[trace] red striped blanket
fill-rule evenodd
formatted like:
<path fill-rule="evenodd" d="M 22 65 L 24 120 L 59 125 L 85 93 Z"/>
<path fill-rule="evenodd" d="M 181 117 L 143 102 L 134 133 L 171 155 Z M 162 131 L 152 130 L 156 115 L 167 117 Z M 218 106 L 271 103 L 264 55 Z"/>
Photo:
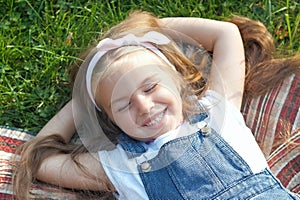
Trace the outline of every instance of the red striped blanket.
<path fill-rule="evenodd" d="M 21 144 L 25 141 L 29 140 L 34 136 L 21 130 L 9 128 L 2 127 L 0 130 L 0 190 L 0 200 L 10 200 L 14 199 L 12 195 L 12 175 L 11 162 L 14 155 L 15 148 Z M 34 199 L 46 200 L 47 199 L 59 200 L 64 199 L 76 199 L 76 193 L 68 190 L 63 190 L 57 187 L 48 185 L 40 182 L 32 184 L 31 190 L 31 194 Z"/>
<path fill-rule="evenodd" d="M 248 98 L 244 99 L 243 103 L 242 110 L 246 123 L 251 129 L 257 141 L 265 156 L 272 171 L 281 181 L 285 187 L 296 193 L 300 193 L 300 77 L 292 75 L 281 82 L 265 95 L 254 99 Z"/>

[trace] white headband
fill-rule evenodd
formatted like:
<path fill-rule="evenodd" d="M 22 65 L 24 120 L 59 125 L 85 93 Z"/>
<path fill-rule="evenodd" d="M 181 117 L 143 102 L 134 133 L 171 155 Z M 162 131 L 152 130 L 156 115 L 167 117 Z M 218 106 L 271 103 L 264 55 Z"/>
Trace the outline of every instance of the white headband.
<path fill-rule="evenodd" d="M 125 46 L 142 46 L 150 50 L 162 59 L 175 70 L 176 70 L 174 66 L 169 61 L 163 53 L 151 44 L 152 43 L 160 45 L 168 44 L 170 41 L 166 36 L 160 33 L 154 31 L 150 31 L 143 36 L 141 37 L 137 37 L 132 34 L 129 34 L 121 38 L 115 39 L 115 40 L 108 38 L 106 38 L 100 41 L 96 47 L 98 51 L 93 57 L 88 66 L 86 74 L 86 85 L 88 94 L 91 100 L 98 110 L 101 111 L 101 110 L 97 105 L 94 99 L 92 92 L 91 85 L 92 73 L 97 63 L 103 55 L 107 53 L 108 51 L 119 48 Z"/>

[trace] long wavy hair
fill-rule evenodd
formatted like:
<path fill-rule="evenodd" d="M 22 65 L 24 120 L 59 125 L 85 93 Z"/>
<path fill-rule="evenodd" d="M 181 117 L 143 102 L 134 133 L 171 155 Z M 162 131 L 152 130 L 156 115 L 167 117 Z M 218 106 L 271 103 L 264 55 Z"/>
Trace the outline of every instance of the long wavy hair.
<path fill-rule="evenodd" d="M 299 75 L 300 59 L 300 55 L 296 55 L 292 57 L 275 58 L 275 47 L 273 38 L 262 23 L 243 17 L 237 16 L 233 16 L 228 20 L 238 26 L 241 33 L 244 44 L 245 51 L 246 67 L 245 95 L 253 97 L 265 94 L 268 91 L 277 83 L 293 73 Z M 60 153 L 71 154 L 72 158 L 77 165 L 84 171 L 77 160 L 76 156 L 83 152 L 87 152 L 87 149 L 82 145 L 67 144 L 61 136 L 55 135 L 44 137 L 37 137 L 25 143 L 17 149 L 16 154 L 20 154 L 20 160 L 16 161 L 15 164 L 13 179 L 13 189 L 18 199 L 29 199 L 29 191 L 31 184 L 35 179 L 35 176 L 43 160 L 52 155 Z M 190 59 L 196 58 L 192 55 L 186 56 L 178 51 L 176 44 L 157 47 L 167 57 L 193 89 L 193 92 L 200 98 L 207 88 L 207 78 L 198 70 L 209 65 L 209 57 L 203 54 L 205 58 L 201 59 L 196 66 L 195 61 Z M 158 18 L 147 12 L 136 11 L 132 13 L 123 21 L 119 24 L 113 27 L 99 39 L 109 37 L 114 39 L 125 35 L 132 31 L 136 34 L 137 27 L 141 30 L 161 30 L 158 22 Z M 78 70 L 82 67 L 82 62 L 78 61 L 74 63 L 70 73 L 71 80 L 75 81 Z M 109 119 L 104 112 L 100 112 L 100 119 L 104 119 L 105 123 L 110 130 L 114 139 L 117 130 L 113 128 L 113 123 L 112 126 L 106 123 Z M 92 52 L 96 50 L 94 48 L 90 48 L 81 55 L 81 59 L 87 61 Z"/>
<path fill-rule="evenodd" d="M 248 18 L 239 16 L 234 16 L 230 19 L 228 21 L 237 25 L 240 31 L 243 41 L 245 52 L 246 75 L 244 92 L 245 96 L 252 97 L 256 97 L 264 94 L 284 79 L 292 74 L 299 76 L 300 72 L 300 53 L 293 56 L 283 55 L 279 56 L 276 51 L 276 47 L 272 36 L 267 29 L 261 22 L 252 20 Z"/>

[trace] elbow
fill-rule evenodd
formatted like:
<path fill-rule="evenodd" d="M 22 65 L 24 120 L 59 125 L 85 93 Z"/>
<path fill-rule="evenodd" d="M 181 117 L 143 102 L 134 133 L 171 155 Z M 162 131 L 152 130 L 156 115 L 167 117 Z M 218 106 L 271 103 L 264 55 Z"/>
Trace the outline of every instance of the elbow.
<path fill-rule="evenodd" d="M 236 24 L 229 22 L 223 22 L 224 24 L 223 23 L 221 34 L 225 34 L 230 36 L 233 37 L 237 37 L 235 36 L 241 37 L 240 30 L 239 32 L 239 28 Z"/>

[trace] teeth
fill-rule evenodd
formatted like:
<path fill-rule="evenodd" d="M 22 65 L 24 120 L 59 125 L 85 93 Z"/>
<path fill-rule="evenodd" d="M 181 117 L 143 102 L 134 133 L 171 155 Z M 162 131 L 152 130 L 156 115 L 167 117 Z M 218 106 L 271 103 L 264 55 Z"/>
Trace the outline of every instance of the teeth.
<path fill-rule="evenodd" d="M 164 112 L 163 112 L 157 116 L 154 120 L 151 120 L 151 122 L 147 123 L 146 126 L 152 126 L 159 122 L 161 120 L 163 116 Z"/>

